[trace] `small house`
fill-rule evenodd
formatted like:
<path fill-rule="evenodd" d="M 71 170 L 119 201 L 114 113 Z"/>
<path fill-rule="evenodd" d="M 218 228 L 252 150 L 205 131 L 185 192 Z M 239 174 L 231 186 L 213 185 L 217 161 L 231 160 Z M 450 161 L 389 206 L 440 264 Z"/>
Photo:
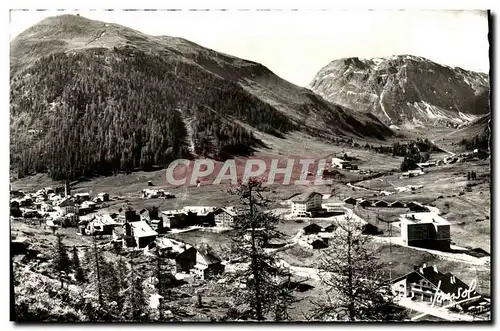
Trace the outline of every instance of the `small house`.
<path fill-rule="evenodd" d="M 429 212 L 429 209 L 418 202 L 413 201 L 406 204 L 406 208 L 407 208 L 412 212 L 416 213 Z"/>
<path fill-rule="evenodd" d="M 405 206 L 403 202 L 399 201 L 395 201 L 391 203 L 390 202 L 389 207 L 394 208 L 404 208 Z"/>
<path fill-rule="evenodd" d="M 322 204 L 322 208 L 324 208 L 325 209 L 327 213 L 334 213 L 338 214 L 346 212 L 345 211 L 343 206 L 343 202 L 341 200 L 330 197 L 329 199 Z"/>
<path fill-rule="evenodd" d="M 158 233 L 164 233 L 168 230 L 164 225 L 163 219 L 154 219 L 150 221 L 150 225 L 152 229 L 156 231 Z"/>
<path fill-rule="evenodd" d="M 76 204 L 73 199 L 69 198 L 65 198 L 56 203 L 56 208 L 55 208 L 59 213 L 62 216 L 69 214 L 78 214 L 79 212 L 79 208 Z"/>
<path fill-rule="evenodd" d="M 89 220 L 85 219 L 83 219 L 79 221 L 78 225 L 77 234 L 82 235 L 90 235 L 87 230 L 87 227 L 89 223 Z"/>
<path fill-rule="evenodd" d="M 112 235 L 114 228 L 119 225 L 109 214 L 96 214 L 88 223 L 86 231 L 87 234 L 92 235 L 96 234 L 101 235 Z"/>
<path fill-rule="evenodd" d="M 185 206 L 183 209 L 187 215 L 188 221 L 191 225 L 202 226 L 215 226 L 214 216 L 214 212 L 216 209 L 216 207 L 208 206 Z"/>
<path fill-rule="evenodd" d="M 139 214 L 134 210 L 130 208 L 123 210 L 120 211 L 120 215 L 119 217 L 124 220 L 123 221 L 124 223 L 129 222 L 137 222 L 141 220 L 141 218 Z"/>
<path fill-rule="evenodd" d="M 79 215 L 85 215 L 92 212 L 96 209 L 97 204 L 91 201 L 85 201 L 80 205 L 79 210 Z"/>
<path fill-rule="evenodd" d="M 20 198 L 24 196 L 25 195 L 23 191 L 19 190 L 11 190 L 10 192 L 10 196 L 13 198 Z"/>
<path fill-rule="evenodd" d="M 358 205 L 362 207 L 370 207 L 372 206 L 372 202 L 368 200 L 364 199 L 359 199 L 358 201 Z"/>
<path fill-rule="evenodd" d="M 358 169 L 357 165 L 351 162 L 341 158 L 333 157 L 331 163 L 332 168 L 336 168 L 350 170 L 356 170 Z"/>
<path fill-rule="evenodd" d="M 224 208 L 219 208 L 214 211 L 214 217 L 215 225 L 218 227 L 232 227 L 237 216 L 237 214 L 236 210 L 232 207 L 226 207 Z"/>
<path fill-rule="evenodd" d="M 309 243 L 312 249 L 323 249 L 328 247 L 328 240 L 325 238 L 313 238 Z"/>
<path fill-rule="evenodd" d="M 198 248 L 196 256 L 196 263 L 193 268 L 195 275 L 203 279 L 209 279 L 213 276 L 222 273 L 224 270 L 224 265 L 222 265 L 221 261 L 210 249 L 206 249 Z"/>
<path fill-rule="evenodd" d="M 307 235 L 316 234 L 323 231 L 323 228 L 317 224 L 313 223 L 311 223 L 302 229 L 302 230 L 306 236 Z"/>
<path fill-rule="evenodd" d="M 349 197 L 345 199 L 344 202 L 344 203 L 348 204 L 353 205 L 353 206 L 357 204 L 357 200 L 355 198 Z"/>
<path fill-rule="evenodd" d="M 187 213 L 182 210 L 166 210 L 168 211 L 163 211 L 161 212 L 163 219 L 163 226 L 172 229 L 178 229 L 187 227 L 191 225 L 189 222 Z"/>
<path fill-rule="evenodd" d="M 264 247 L 267 248 L 281 248 L 287 245 L 287 241 L 285 239 L 281 238 L 271 238 L 273 239 L 265 240 Z"/>
<path fill-rule="evenodd" d="M 110 200 L 110 197 L 108 193 L 100 192 L 102 193 L 97 194 L 97 198 L 99 198 L 101 202 L 106 202 Z"/>
<path fill-rule="evenodd" d="M 176 263 L 176 273 L 190 273 L 190 272 L 194 267 L 196 263 L 196 259 L 197 251 L 194 247 L 190 247 L 182 252 L 183 253 L 178 254 L 175 259 Z"/>
<path fill-rule="evenodd" d="M 157 220 L 161 219 L 161 216 L 159 215 L 159 211 L 157 207 L 154 207 L 150 208 L 146 208 L 142 209 L 139 213 L 140 217 L 140 219 L 145 221 L 149 223 L 151 223 L 152 220 Z"/>
<path fill-rule="evenodd" d="M 324 228 L 324 231 L 329 233 L 334 232 L 337 228 L 338 226 L 334 223 L 333 223 L 328 226 Z"/>
<path fill-rule="evenodd" d="M 388 202 L 387 202 L 383 200 L 379 200 L 375 201 L 372 205 L 372 206 L 377 207 L 388 207 Z"/>
<path fill-rule="evenodd" d="M 367 223 L 362 226 L 362 234 L 369 235 L 375 235 L 383 233 L 383 231 L 379 230 L 379 228 L 373 224 Z"/>
<path fill-rule="evenodd" d="M 144 248 L 150 244 L 155 240 L 158 233 L 151 228 L 145 221 L 135 221 L 133 222 L 127 222 L 123 225 L 125 228 L 125 235 L 130 238 L 135 239 L 132 241 L 127 243 L 127 246 L 132 247 Z"/>
<path fill-rule="evenodd" d="M 20 207 L 28 207 L 32 205 L 33 203 L 33 199 L 29 196 L 25 196 L 19 200 L 19 203 Z"/>
<path fill-rule="evenodd" d="M 82 202 L 85 201 L 90 201 L 91 199 L 90 194 L 86 192 L 82 193 L 75 193 L 74 196 L 77 200 Z"/>

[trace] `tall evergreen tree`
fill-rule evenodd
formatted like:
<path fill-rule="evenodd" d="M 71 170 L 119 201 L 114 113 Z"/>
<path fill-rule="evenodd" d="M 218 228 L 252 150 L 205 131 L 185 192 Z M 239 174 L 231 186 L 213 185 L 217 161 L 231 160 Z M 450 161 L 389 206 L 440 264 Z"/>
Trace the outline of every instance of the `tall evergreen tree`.
<path fill-rule="evenodd" d="M 72 253 L 72 262 L 76 281 L 80 284 L 84 283 L 86 280 L 84 269 L 82 268 L 78 254 L 78 250 L 77 250 L 76 246 L 73 246 Z"/>
<path fill-rule="evenodd" d="M 320 277 L 323 284 L 327 287 L 326 294 L 320 301 L 313 302 L 317 305 L 312 318 L 318 320 L 369 321 L 390 321 L 406 319 L 406 312 L 395 305 L 388 277 L 383 272 L 383 266 L 378 260 L 374 252 L 369 249 L 368 244 L 370 237 L 362 234 L 362 226 L 350 217 L 346 217 L 345 221 L 338 222 L 338 227 L 334 234 L 333 238 L 329 239 L 329 248 L 324 251 L 318 267 Z"/>
<path fill-rule="evenodd" d="M 53 255 L 53 265 L 55 270 L 58 274 L 58 278 L 60 282 L 60 287 L 63 288 L 64 282 L 67 278 L 68 273 L 71 269 L 71 261 L 69 258 L 68 253 L 66 247 L 63 242 L 62 234 L 56 234 L 56 242 Z"/>
<path fill-rule="evenodd" d="M 126 302 L 124 306 L 124 310 L 128 313 L 128 321 L 144 321 L 148 319 L 148 315 L 149 309 L 148 301 L 145 296 L 143 285 L 143 279 L 138 272 L 135 264 L 132 257 L 131 257 L 129 262 L 130 266 L 130 285 L 128 288 L 128 294 Z"/>
<path fill-rule="evenodd" d="M 288 279 L 289 273 L 273 255 L 265 250 L 270 240 L 280 238 L 284 235 L 277 230 L 278 218 L 263 209 L 271 202 L 264 196 L 268 189 L 264 187 L 260 179 L 251 179 L 246 183 L 241 183 L 232 189 L 233 193 L 238 194 L 244 207 L 239 217 L 235 221 L 233 226 L 234 232 L 233 238 L 234 244 L 232 250 L 236 256 L 249 263 L 248 268 L 235 273 L 231 282 L 236 306 L 247 307 L 249 318 L 261 321 L 271 318 L 273 313 L 279 319 L 287 316 L 286 312 L 289 307 L 290 302 L 284 299 L 283 293 L 288 290 L 287 295 L 291 295 L 291 291 L 288 287 L 282 286 L 284 280 Z M 242 311 L 240 315 L 245 316 L 246 312 Z"/>
<path fill-rule="evenodd" d="M 101 251 L 98 246 L 96 238 L 94 235 L 91 251 L 90 250 L 91 257 L 90 261 L 91 261 L 90 267 L 91 273 L 91 286 L 95 292 L 97 300 L 99 310 L 105 311 L 106 309 L 104 298 L 104 291 L 103 272 L 102 268 L 105 263 L 104 258 Z"/>

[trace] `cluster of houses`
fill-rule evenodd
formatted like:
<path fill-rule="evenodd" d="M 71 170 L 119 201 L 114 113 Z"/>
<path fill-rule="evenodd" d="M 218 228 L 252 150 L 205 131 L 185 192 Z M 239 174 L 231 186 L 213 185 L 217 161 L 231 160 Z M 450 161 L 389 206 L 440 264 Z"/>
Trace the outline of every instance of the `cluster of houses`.
<path fill-rule="evenodd" d="M 400 178 L 409 178 L 419 176 L 424 174 L 424 169 L 438 166 L 446 164 L 453 164 L 459 162 L 463 162 L 483 159 L 488 157 L 488 153 L 480 149 L 476 149 L 471 152 L 462 153 L 456 156 L 448 156 L 442 159 L 437 160 L 433 160 L 416 164 L 417 169 L 406 171 L 401 174 Z"/>
<path fill-rule="evenodd" d="M 174 199 L 176 195 L 174 195 L 169 192 L 164 191 L 166 190 L 160 189 L 144 189 L 141 191 L 143 199 L 144 198 L 151 199 L 159 198 L 170 199 Z"/>
<path fill-rule="evenodd" d="M 424 174 L 424 171 L 421 169 L 417 169 L 413 170 L 409 170 L 405 172 L 402 173 L 400 177 L 401 179 L 406 178 L 410 178 L 419 176 Z"/>
<path fill-rule="evenodd" d="M 33 193 L 25 193 L 19 190 L 11 190 L 10 210 L 13 217 L 23 217 L 26 219 L 32 219 L 45 220 L 49 226 L 57 225 L 68 226 L 75 225 L 78 221 L 80 216 L 93 212 L 98 209 L 101 203 L 111 200 L 108 193 L 99 193 L 92 199 L 89 193 L 77 193 L 72 195 L 67 184 L 66 187 L 54 189 L 50 187 L 43 188 Z"/>
<path fill-rule="evenodd" d="M 455 162 L 473 161 L 487 158 L 490 154 L 488 152 L 481 149 L 475 149 L 471 152 L 467 152 L 459 154 L 458 157 L 453 157 L 454 160 L 455 158 Z"/>
<path fill-rule="evenodd" d="M 209 206 L 186 206 L 181 209 L 160 211 L 156 208 L 144 208 L 138 212 L 130 208 L 126 209 L 120 209 L 118 213 L 104 214 L 94 214 L 82 217 L 78 223 L 78 234 L 83 235 L 108 235 L 112 236 L 114 244 L 122 247 L 143 248 L 150 245 L 159 235 L 175 229 L 184 229 L 190 227 L 214 227 L 227 228 L 231 227 L 238 216 L 237 210 L 233 207 L 228 207 L 220 208 Z"/>
<path fill-rule="evenodd" d="M 406 208 L 413 212 L 429 212 L 429 209 L 421 204 L 415 201 L 408 202 L 406 203 L 398 200 L 390 202 L 382 200 L 371 200 L 363 198 L 358 198 L 348 197 L 342 201 L 331 197 L 325 200 L 323 194 L 314 191 L 312 192 L 304 193 L 293 196 L 290 200 L 290 211 L 292 215 L 299 217 L 313 217 L 329 213 L 344 213 L 345 209 L 344 206 L 352 206 L 387 208 Z"/>
<path fill-rule="evenodd" d="M 327 210 L 329 212 L 334 211 L 345 212 L 344 204 L 354 206 L 387 208 L 405 208 L 409 211 L 399 217 L 402 242 L 407 246 L 412 246 L 446 251 L 450 249 L 451 238 L 450 237 L 450 223 L 427 207 L 415 201 L 405 203 L 400 201 L 389 202 L 382 200 L 371 201 L 363 198 L 356 199 L 351 197 L 346 198 L 343 202 L 334 202 L 322 203 L 322 194 L 315 192 L 304 194 L 294 197 L 291 201 L 291 210 L 293 215 L 301 216 L 304 215 L 309 217 L 317 215 Z M 332 231 L 326 231 L 320 226 L 314 223 L 304 227 L 302 238 L 299 242 L 302 246 L 313 248 L 323 248 L 328 246 L 328 233 Z M 380 233 L 379 229 L 374 225 L 368 223 L 363 225 L 363 232 L 366 234 L 376 234 Z M 333 230 L 333 225 L 327 229 Z"/>
<path fill-rule="evenodd" d="M 294 238 L 294 241 L 299 245 L 306 248 L 311 249 L 323 249 L 329 247 L 329 239 L 333 238 L 334 233 L 338 228 L 338 223 L 331 223 L 330 225 L 323 227 L 315 223 L 312 223 L 300 229 Z M 382 232 L 375 226 L 369 223 L 360 224 L 361 230 L 363 234 L 370 235 L 374 235 L 379 234 Z M 351 221 L 357 221 L 354 217 Z"/>
<path fill-rule="evenodd" d="M 344 203 L 353 206 L 369 207 L 388 208 L 405 208 L 412 212 L 429 212 L 429 209 L 423 205 L 415 201 L 411 201 L 406 203 L 398 200 L 392 202 L 388 202 L 383 200 L 372 200 L 361 198 L 355 198 L 349 197 L 344 200 Z"/>
<path fill-rule="evenodd" d="M 345 170 L 357 170 L 358 168 L 357 164 L 356 164 L 351 161 L 344 159 L 346 158 L 341 158 L 333 157 L 331 161 L 331 167 Z"/>

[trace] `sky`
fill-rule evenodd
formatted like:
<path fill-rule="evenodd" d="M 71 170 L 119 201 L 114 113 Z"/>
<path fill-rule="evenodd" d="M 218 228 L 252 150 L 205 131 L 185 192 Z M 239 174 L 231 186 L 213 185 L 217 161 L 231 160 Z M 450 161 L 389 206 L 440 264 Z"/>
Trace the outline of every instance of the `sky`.
<path fill-rule="evenodd" d="M 181 37 L 212 49 L 263 64 L 279 76 L 297 85 L 307 86 L 319 70 L 333 60 L 348 57 L 370 58 L 404 54 L 422 56 L 441 64 L 487 73 L 489 69 L 489 59 L 488 24 L 486 11 L 431 10 L 427 11 L 409 10 L 303 10 L 294 11 L 213 11 L 103 11 L 10 11 L 10 39 L 46 17 L 65 13 L 76 14 L 92 19 L 121 24 L 151 35 L 167 35 Z"/>

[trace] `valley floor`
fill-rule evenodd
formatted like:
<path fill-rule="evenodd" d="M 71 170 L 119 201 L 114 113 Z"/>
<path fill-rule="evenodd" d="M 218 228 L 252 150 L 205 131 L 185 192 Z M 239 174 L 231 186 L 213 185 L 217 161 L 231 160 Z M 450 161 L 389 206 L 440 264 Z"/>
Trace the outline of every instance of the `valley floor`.
<path fill-rule="evenodd" d="M 328 145 L 299 134 L 287 139 L 265 137 L 266 144 L 272 148 L 273 154 L 266 149 L 259 151 L 256 157 L 283 158 L 295 157 L 310 158 L 326 158 L 347 153 L 356 156 L 360 171 L 355 172 L 340 170 L 332 185 L 320 186 L 295 186 L 275 185 L 271 186 L 272 198 L 278 202 L 274 208 L 289 209 L 286 205 L 278 204 L 297 193 L 316 191 L 323 194 L 331 194 L 343 200 L 348 197 L 392 201 L 416 201 L 434 208 L 451 223 L 452 245 L 468 249 L 479 248 L 491 253 L 491 200 L 490 193 L 491 171 L 489 161 L 476 161 L 450 164 L 426 169 L 425 174 L 417 177 L 401 179 L 399 167 L 403 158 L 378 153 L 361 148 Z M 122 207 L 128 206 L 138 209 L 155 206 L 161 210 L 176 209 L 191 205 L 214 206 L 227 206 L 237 204 L 239 199 L 228 192 L 229 184 L 211 185 L 210 180 L 202 181 L 200 187 L 171 187 L 166 183 L 164 170 L 150 172 L 139 172 L 92 179 L 75 185 L 72 192 L 88 192 L 94 195 L 100 192 L 107 192 L 113 198 L 101 212 L 116 211 Z M 398 245 L 399 231 L 396 221 L 400 214 L 406 213 L 405 209 L 392 208 L 356 207 L 353 211 L 362 219 L 379 227 L 384 233 L 376 237 L 372 244 L 394 278 L 412 271 L 414 265 L 436 265 L 440 271 L 452 273 L 467 283 L 476 278 L 478 284 L 477 289 L 482 294 L 490 295 L 490 263 L 471 263 L 435 252 Z M 314 268 L 322 251 L 306 249 L 293 244 L 289 249 L 277 253 L 279 257 L 295 268 Z M 201 231 L 190 231 L 166 235 L 192 244 L 206 243 L 216 247 L 221 247 L 230 243 L 227 233 L 216 233 Z M 41 247 L 53 245 L 54 237 L 49 230 L 24 224 L 20 222 L 13 222 L 11 232 L 12 236 L 35 239 Z M 56 186 L 61 184 L 50 180 L 43 174 L 17 180 L 12 183 L 12 189 L 34 190 L 46 186 Z M 314 288 L 299 295 L 305 298 L 294 309 L 294 319 L 301 320 L 305 311 L 311 308 L 306 298 L 315 298 L 324 291 L 320 282 L 312 278 L 307 282 Z M 327 221 L 313 220 L 298 221 L 292 219 L 283 221 L 279 229 L 292 238 L 299 229 L 313 222 L 323 226 L 329 225 Z M 156 188 L 165 189 L 175 195 L 176 199 L 146 199 L 141 197 L 141 190 L 148 187 L 148 181 L 152 181 Z M 90 246 L 89 238 L 76 235 L 75 229 L 62 229 L 67 245 Z M 207 295 L 214 307 L 220 308 L 221 297 Z M 472 170 L 477 173 L 477 180 L 467 181 L 467 172 Z M 447 149 L 459 151 L 457 146 L 446 144 Z M 394 222 L 390 233 L 388 223 Z M 383 218 L 388 224 L 379 223 Z"/>

